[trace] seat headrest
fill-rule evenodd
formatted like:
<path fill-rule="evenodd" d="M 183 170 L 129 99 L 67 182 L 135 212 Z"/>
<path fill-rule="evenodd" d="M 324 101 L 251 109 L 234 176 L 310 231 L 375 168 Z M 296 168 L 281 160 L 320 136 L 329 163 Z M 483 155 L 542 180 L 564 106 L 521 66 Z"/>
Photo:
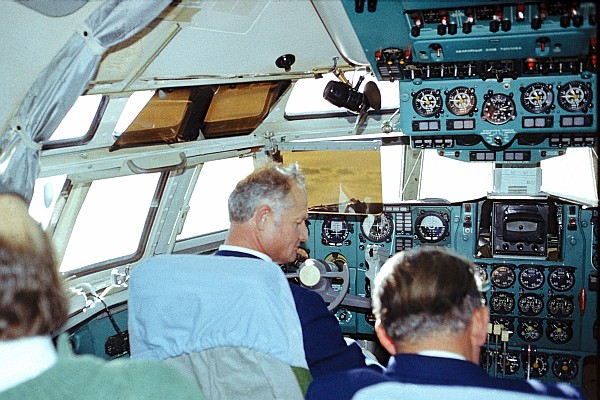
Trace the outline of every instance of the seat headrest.
<path fill-rule="evenodd" d="M 240 258 L 206 255 L 159 255 L 146 260 L 134 269 L 129 280 L 129 331 L 132 358 L 163 359 L 223 346 L 237 346 L 249 348 L 271 355 L 289 365 L 307 368 L 303 347 L 301 327 L 288 281 L 278 265 L 254 258 Z"/>

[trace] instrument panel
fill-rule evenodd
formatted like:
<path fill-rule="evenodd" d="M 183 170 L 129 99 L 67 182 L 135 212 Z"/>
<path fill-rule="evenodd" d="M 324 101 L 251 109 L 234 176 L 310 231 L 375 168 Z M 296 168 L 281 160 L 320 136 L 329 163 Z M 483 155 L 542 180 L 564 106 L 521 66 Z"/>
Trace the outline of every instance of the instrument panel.
<path fill-rule="evenodd" d="M 436 148 L 440 155 L 465 161 L 499 162 L 517 164 L 536 163 L 545 158 L 559 155 L 564 147 L 593 146 L 597 143 L 596 43 L 597 37 L 596 4 L 590 1 L 554 1 L 500 2 L 491 0 L 422 2 L 411 0 L 373 2 L 377 5 L 367 10 L 356 9 L 352 1 L 343 1 L 345 11 L 378 80 L 399 81 L 401 117 L 393 129 L 409 136 L 412 148 Z"/>
<path fill-rule="evenodd" d="M 596 107 L 597 99 L 595 74 L 548 77 L 522 77 L 511 79 L 483 81 L 478 79 L 465 79 L 454 81 L 421 81 L 400 82 L 400 111 L 402 116 L 396 128 L 409 136 L 414 147 L 422 148 L 459 149 L 480 148 L 503 151 L 509 148 L 529 150 L 528 155 L 519 160 L 512 158 L 480 158 L 467 151 L 462 156 L 450 155 L 465 161 L 483 161 L 538 162 L 531 156 L 531 149 L 541 145 L 558 150 L 567 144 L 585 146 L 593 143 L 592 137 L 597 128 Z M 568 142 L 561 139 L 572 134 Z M 434 140 L 441 137 L 446 140 Z"/>
<path fill-rule="evenodd" d="M 368 251 L 375 246 L 382 249 L 386 258 L 405 249 L 423 246 L 443 246 L 465 256 L 474 262 L 487 290 L 485 299 L 492 315 L 489 339 L 482 352 L 482 364 L 490 374 L 539 379 L 550 382 L 567 382 L 577 385 L 584 385 L 584 371 L 596 364 L 598 328 L 597 287 L 597 273 L 595 245 L 598 239 L 598 210 L 555 199 L 546 201 L 482 199 L 474 202 L 433 204 L 429 203 L 386 204 L 382 215 L 345 215 L 309 214 L 310 240 L 304 245 L 311 258 L 344 257 L 350 270 L 351 281 L 348 293 L 370 298 L 370 281 L 373 276 L 368 260 Z M 373 338 L 374 316 L 367 311 L 347 306 L 343 302 L 334 312 L 344 333 L 357 338 Z M 342 228 L 344 240 L 330 241 L 332 221 Z M 494 246 L 510 243 L 507 249 L 495 253 Z M 539 251 L 526 250 L 535 244 Z M 539 252 L 540 240 L 544 243 L 544 250 Z M 532 220 L 536 225 L 523 226 Z M 519 230 L 519 235 L 510 232 L 515 229 Z M 517 218 L 504 218 L 507 214 Z"/>

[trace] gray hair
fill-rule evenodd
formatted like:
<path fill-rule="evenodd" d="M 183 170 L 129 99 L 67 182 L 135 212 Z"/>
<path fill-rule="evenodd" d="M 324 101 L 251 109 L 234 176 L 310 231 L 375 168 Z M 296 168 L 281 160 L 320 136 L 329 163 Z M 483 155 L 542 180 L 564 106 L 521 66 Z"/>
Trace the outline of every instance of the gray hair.
<path fill-rule="evenodd" d="M 268 205 L 273 211 L 276 218 L 280 217 L 285 209 L 293 206 L 293 201 L 289 196 L 290 191 L 295 185 L 305 191 L 305 180 L 297 163 L 293 163 L 286 167 L 280 164 L 274 162 L 270 162 L 256 170 L 238 183 L 230 195 L 228 201 L 229 218 L 231 222 L 242 223 L 248 221 L 259 207 L 263 205 Z"/>
<path fill-rule="evenodd" d="M 481 280 L 471 262 L 438 246 L 424 246 L 417 249 L 406 250 L 397 254 L 386 262 L 376 278 L 373 302 L 375 315 L 380 321 L 388 336 L 396 342 L 404 342 L 413 343 L 432 334 L 442 334 L 460 332 L 467 326 L 475 309 L 482 307 L 484 303 L 481 293 Z"/>

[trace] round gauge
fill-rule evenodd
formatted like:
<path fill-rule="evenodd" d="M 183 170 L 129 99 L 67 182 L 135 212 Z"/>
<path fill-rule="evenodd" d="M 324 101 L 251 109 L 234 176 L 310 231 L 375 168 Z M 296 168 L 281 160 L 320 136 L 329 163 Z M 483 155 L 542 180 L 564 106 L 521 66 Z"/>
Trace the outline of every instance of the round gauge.
<path fill-rule="evenodd" d="M 523 320 L 519 320 L 517 333 L 519 337 L 523 340 L 527 342 L 533 342 L 542 338 L 543 332 L 541 321 L 530 319 L 525 319 Z"/>
<path fill-rule="evenodd" d="M 428 211 L 426 212 L 422 212 L 417 218 L 415 222 L 416 230 L 415 230 L 417 238 L 424 242 L 431 243 L 435 243 L 444 239 L 448 233 L 448 217 L 446 213 Z"/>
<path fill-rule="evenodd" d="M 476 111 L 475 107 L 477 102 L 474 89 L 463 86 L 459 86 L 452 89 L 446 93 L 446 106 L 451 113 L 458 116 L 462 116 L 470 114 L 472 115 L 473 111 Z"/>
<path fill-rule="evenodd" d="M 426 88 L 419 91 L 413 94 L 413 98 L 412 102 L 414 110 L 422 117 L 430 117 L 434 116 L 438 117 L 442 110 L 442 98 L 439 90 Z"/>
<path fill-rule="evenodd" d="M 573 288 L 575 284 L 575 277 L 573 273 L 567 268 L 560 267 L 555 269 L 549 274 L 548 281 L 551 288 L 557 291 L 562 292 L 567 291 Z"/>
<path fill-rule="evenodd" d="M 544 274 L 542 268 L 535 266 L 529 266 L 522 268 L 519 274 L 519 281 L 521 285 L 525 288 L 529 290 L 535 290 L 540 288 L 544 283 L 545 279 Z"/>
<path fill-rule="evenodd" d="M 552 364 L 552 371 L 555 377 L 563 381 L 571 380 L 577 376 L 578 372 L 578 366 L 577 362 L 573 357 L 569 356 L 560 356 L 556 357 Z"/>
<path fill-rule="evenodd" d="M 486 95 L 481 114 L 482 119 L 494 125 L 502 125 L 516 119 L 516 109 L 515 104 L 511 96 L 499 93 L 495 94 L 490 94 Z"/>
<path fill-rule="evenodd" d="M 515 305 L 515 301 L 513 293 L 503 292 L 495 292 L 490 299 L 490 306 L 492 311 L 499 314 L 507 314 L 511 313 L 514 309 Z"/>
<path fill-rule="evenodd" d="M 528 316 L 535 316 L 540 314 L 543 309 L 544 305 L 541 295 L 537 294 L 527 294 L 519 297 L 518 304 L 518 308 L 521 314 Z"/>
<path fill-rule="evenodd" d="M 573 296 L 557 295 L 550 298 L 547 303 L 547 309 L 550 315 L 557 318 L 563 318 L 567 317 L 571 315 L 574 309 Z"/>
<path fill-rule="evenodd" d="M 552 85 L 547 85 L 539 82 L 528 85 L 524 88 L 521 88 L 521 103 L 524 109 L 532 113 L 540 114 L 544 112 L 548 113 L 552 107 L 554 99 L 554 93 L 552 89 Z"/>
<path fill-rule="evenodd" d="M 544 376 L 548 373 L 549 369 L 549 365 L 548 356 L 545 354 L 537 353 L 532 356 L 532 361 L 530 362 L 525 361 L 525 366 L 526 370 L 529 366 L 530 374 L 530 378 L 536 379 L 540 378 Z"/>
<path fill-rule="evenodd" d="M 361 226 L 361 230 L 366 239 L 372 242 L 380 243 L 389 240 L 393 232 L 393 220 L 390 214 L 385 213 L 378 215 L 367 215 L 362 222 Z"/>
<path fill-rule="evenodd" d="M 508 331 L 509 333 L 509 337 L 512 336 L 515 331 L 514 327 L 514 323 L 510 317 L 502 317 L 494 316 L 490 319 L 493 325 L 500 325 L 501 332 L 502 331 Z"/>
<path fill-rule="evenodd" d="M 546 334 L 548 338 L 552 343 L 557 344 L 564 344 L 571 340 L 573 334 L 573 330 L 570 324 L 564 321 L 557 320 L 549 322 L 546 330 Z"/>
<path fill-rule="evenodd" d="M 492 284 L 496 287 L 504 289 L 510 287 L 515 283 L 516 279 L 516 275 L 514 269 L 506 265 L 499 265 L 492 270 L 490 277 Z"/>
<path fill-rule="evenodd" d="M 350 232 L 350 226 L 347 220 L 344 216 L 326 216 L 322 226 L 322 234 L 323 244 L 330 245 L 341 245 L 347 238 Z"/>
<path fill-rule="evenodd" d="M 595 269 L 599 268 L 598 267 L 598 255 L 596 251 L 594 251 L 594 253 L 592 255 L 592 267 Z"/>
<path fill-rule="evenodd" d="M 497 372 L 506 375 L 512 375 L 518 372 L 520 367 L 520 363 L 519 354 L 512 350 L 506 353 L 499 353 L 497 363 Z"/>
<path fill-rule="evenodd" d="M 345 308 L 341 307 L 343 308 L 338 308 L 335 313 L 336 319 L 341 323 L 348 322 L 352 320 L 353 314 Z"/>
<path fill-rule="evenodd" d="M 573 81 L 563 85 L 558 86 L 557 100 L 560 107 L 569 112 L 587 112 L 589 107 L 591 106 L 592 95 L 590 86 L 580 81 Z"/>

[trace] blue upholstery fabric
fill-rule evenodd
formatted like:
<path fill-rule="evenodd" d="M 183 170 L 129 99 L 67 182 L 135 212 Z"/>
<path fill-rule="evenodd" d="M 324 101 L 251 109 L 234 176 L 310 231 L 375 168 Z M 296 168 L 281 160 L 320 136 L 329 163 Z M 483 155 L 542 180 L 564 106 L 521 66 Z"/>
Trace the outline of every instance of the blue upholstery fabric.
<path fill-rule="evenodd" d="M 230 257 L 195 255 L 160 255 L 151 258 L 140 264 L 132 273 L 129 282 L 129 332 L 132 358 L 164 360 L 185 353 L 191 353 L 224 346 L 239 346 L 259 351 L 272 356 L 288 365 L 308 368 L 302 344 L 302 331 L 288 282 L 279 266 L 257 259 L 247 258 L 237 259 L 233 265 Z"/>

